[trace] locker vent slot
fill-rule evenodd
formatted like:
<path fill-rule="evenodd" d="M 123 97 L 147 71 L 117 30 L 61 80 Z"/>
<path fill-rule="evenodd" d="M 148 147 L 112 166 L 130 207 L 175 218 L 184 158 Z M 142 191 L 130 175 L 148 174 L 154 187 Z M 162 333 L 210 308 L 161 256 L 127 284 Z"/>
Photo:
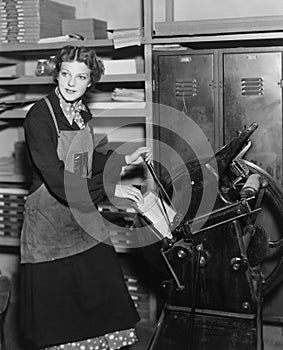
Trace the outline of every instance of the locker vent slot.
<path fill-rule="evenodd" d="M 178 97 L 188 97 L 193 96 L 191 97 L 197 96 L 197 82 L 194 78 L 193 80 L 176 80 L 175 85 L 175 96 Z"/>
<path fill-rule="evenodd" d="M 263 78 L 262 78 L 258 77 L 260 78 L 242 78 L 241 83 L 241 95 L 244 96 L 259 96 L 264 94 L 264 87 Z"/>

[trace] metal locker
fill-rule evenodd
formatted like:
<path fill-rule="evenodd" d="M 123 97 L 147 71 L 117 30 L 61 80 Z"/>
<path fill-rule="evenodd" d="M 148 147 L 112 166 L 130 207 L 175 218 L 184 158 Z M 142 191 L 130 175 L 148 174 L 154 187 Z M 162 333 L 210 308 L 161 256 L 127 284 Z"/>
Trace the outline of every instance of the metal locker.
<path fill-rule="evenodd" d="M 272 51 L 263 49 L 259 50 L 250 50 L 234 52 L 224 52 L 223 57 L 223 67 L 224 95 L 223 99 L 224 129 L 224 144 L 233 138 L 237 130 L 240 130 L 254 122 L 258 123 L 258 129 L 251 138 L 252 145 L 245 158 L 261 167 L 271 175 L 281 187 L 283 183 L 282 180 L 282 88 L 281 84 L 282 74 L 282 54 L 280 50 Z"/>
<path fill-rule="evenodd" d="M 282 171 L 282 48 L 259 48 L 257 49 L 240 49 L 236 51 L 223 53 L 223 75 L 224 87 L 223 106 L 224 138 L 227 143 L 235 134 L 236 130 L 242 130 L 244 126 L 254 121 L 260 126 L 251 137 L 252 145 L 246 154 L 244 158 L 256 164 L 270 174 L 277 185 L 283 188 Z M 265 320 L 279 321 L 283 319 L 283 284 L 276 283 L 269 294 L 264 296 L 263 316 Z M 276 241 L 282 237 L 282 224 L 279 214 L 267 199 L 266 204 L 264 204 L 262 214 L 259 218 L 270 240 Z M 262 266 L 264 275 L 268 276 L 278 266 L 277 277 L 280 272 L 280 261 L 282 261 L 282 254 L 276 249 L 270 249 Z"/>
<path fill-rule="evenodd" d="M 175 150 L 185 161 L 197 155 L 194 152 L 196 148 L 202 147 L 204 137 L 211 147 L 214 148 L 215 137 L 214 132 L 215 97 L 214 66 L 215 54 L 213 50 L 202 50 L 198 51 L 184 50 L 186 51 L 164 52 L 155 52 L 154 57 L 154 64 L 155 96 L 154 100 L 157 104 L 154 115 L 155 133 L 155 139 L 159 141 L 158 149 L 155 149 L 157 156 L 163 165 L 168 165 L 173 168 L 178 165 L 178 161 L 174 154 Z M 201 128 L 203 135 L 196 135 L 192 129 L 192 121 Z M 170 149 L 161 150 L 160 145 L 163 143 L 168 145 Z M 174 150 L 170 156 L 171 148 Z"/>

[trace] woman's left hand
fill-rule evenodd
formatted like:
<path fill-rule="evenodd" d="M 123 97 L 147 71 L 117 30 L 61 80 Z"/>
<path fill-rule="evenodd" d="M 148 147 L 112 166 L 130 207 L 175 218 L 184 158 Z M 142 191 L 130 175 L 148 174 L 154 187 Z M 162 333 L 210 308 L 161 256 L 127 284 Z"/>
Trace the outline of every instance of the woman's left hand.
<path fill-rule="evenodd" d="M 151 162 L 152 158 L 152 152 L 151 148 L 144 146 L 145 147 L 140 147 L 135 151 L 131 154 L 125 156 L 126 163 L 129 164 L 133 163 L 134 162 L 139 163 L 145 160 L 147 162 Z"/>

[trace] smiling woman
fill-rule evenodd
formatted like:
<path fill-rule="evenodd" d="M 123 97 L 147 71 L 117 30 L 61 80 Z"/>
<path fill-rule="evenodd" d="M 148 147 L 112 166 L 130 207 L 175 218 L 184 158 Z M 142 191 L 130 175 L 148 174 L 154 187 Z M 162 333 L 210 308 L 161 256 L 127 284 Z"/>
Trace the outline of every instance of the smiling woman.
<path fill-rule="evenodd" d="M 67 62 L 63 62 L 61 69 L 58 76 L 58 87 L 62 96 L 66 101 L 71 102 L 75 101 L 83 95 L 87 89 L 91 85 L 90 80 L 90 72 L 88 68 L 84 63 L 80 62 L 72 62 L 74 63 Z"/>
<path fill-rule="evenodd" d="M 143 199 L 141 193 L 134 185 L 117 185 L 122 167 L 141 158 L 142 153 L 148 159 L 152 152 L 146 147 L 141 147 L 131 154 L 121 155 L 114 152 L 103 154 L 96 151 L 93 145 L 93 132 L 88 123 L 92 118 L 90 111 L 82 101 L 82 97 L 90 86 L 98 81 L 103 73 L 103 64 L 92 49 L 82 47 L 66 46 L 56 55 L 54 77 L 57 85 L 48 96 L 37 102 L 29 111 L 24 123 L 28 154 L 33 173 L 30 192 L 27 198 L 24 221 L 21 237 L 21 298 L 22 304 L 21 323 L 24 335 L 32 343 L 42 349 L 118 349 L 136 342 L 134 327 L 139 317 L 127 289 L 117 256 L 96 205 L 108 195 L 127 198 L 137 202 Z M 107 161 L 107 174 L 103 173 Z"/>
<path fill-rule="evenodd" d="M 57 80 L 60 72 L 64 67 L 61 66 L 68 63 L 84 63 L 80 68 L 84 70 L 85 74 L 90 75 L 90 84 L 94 84 L 100 80 L 101 76 L 104 72 L 104 67 L 103 63 L 100 58 L 96 55 L 95 51 L 88 48 L 81 46 L 82 47 L 67 46 L 61 50 L 59 54 L 55 58 L 54 80 Z"/>

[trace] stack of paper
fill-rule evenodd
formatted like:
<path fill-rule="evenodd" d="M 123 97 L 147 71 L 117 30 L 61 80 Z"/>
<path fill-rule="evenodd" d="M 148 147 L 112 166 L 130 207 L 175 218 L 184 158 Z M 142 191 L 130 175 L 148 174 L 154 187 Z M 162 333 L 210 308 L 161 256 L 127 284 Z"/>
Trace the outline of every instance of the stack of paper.
<path fill-rule="evenodd" d="M 113 30 L 113 34 L 114 48 L 119 48 L 131 46 L 136 46 L 136 45 L 140 46 L 143 36 L 143 28 L 136 28 L 132 29 L 119 29 Z"/>
<path fill-rule="evenodd" d="M 93 102 L 100 102 L 111 101 L 111 97 L 112 93 L 111 91 L 101 91 L 96 89 L 93 91 L 87 91 L 87 92 L 84 96 L 84 102 L 88 103 Z"/>
<path fill-rule="evenodd" d="M 117 101 L 136 101 L 134 102 L 144 101 L 145 99 L 145 94 L 144 89 L 135 89 L 119 88 L 115 88 L 112 94 L 112 100 Z"/>
<path fill-rule="evenodd" d="M 0 42 L 4 43 L 33 42 L 37 42 L 41 38 L 62 35 L 61 22 L 63 18 L 75 18 L 75 7 L 61 4 L 50 0 L 0 0 L 0 21 L 1 25 L 0 30 Z"/>
<path fill-rule="evenodd" d="M 143 197 L 145 202 L 137 204 L 138 211 L 143 215 L 149 220 L 160 235 L 160 238 L 165 237 L 172 238 L 172 234 L 169 226 L 173 221 L 176 213 L 164 200 L 163 202 L 166 212 L 164 212 L 164 209 L 160 199 L 155 192 L 149 190 Z M 170 224 L 168 221 L 169 218 Z"/>

